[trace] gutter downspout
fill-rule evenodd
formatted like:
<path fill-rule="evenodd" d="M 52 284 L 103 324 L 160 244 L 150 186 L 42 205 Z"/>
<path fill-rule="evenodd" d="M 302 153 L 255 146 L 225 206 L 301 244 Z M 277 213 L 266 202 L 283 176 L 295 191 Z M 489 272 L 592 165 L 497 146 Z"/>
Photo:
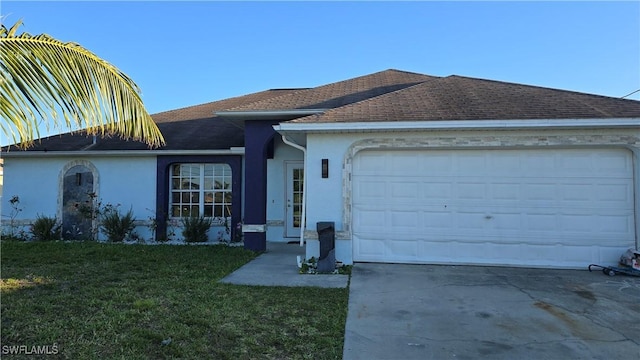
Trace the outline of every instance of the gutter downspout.
<path fill-rule="evenodd" d="M 306 208 L 307 186 L 307 181 L 306 177 L 303 181 L 303 188 L 302 207 L 301 220 L 300 247 L 304 246 L 304 233 L 306 226 Z M 307 155 L 306 148 L 291 141 L 287 139 L 285 135 L 281 135 L 282 139 L 284 143 L 297 149 L 303 151 L 303 166 L 304 176 L 307 177 Z"/>

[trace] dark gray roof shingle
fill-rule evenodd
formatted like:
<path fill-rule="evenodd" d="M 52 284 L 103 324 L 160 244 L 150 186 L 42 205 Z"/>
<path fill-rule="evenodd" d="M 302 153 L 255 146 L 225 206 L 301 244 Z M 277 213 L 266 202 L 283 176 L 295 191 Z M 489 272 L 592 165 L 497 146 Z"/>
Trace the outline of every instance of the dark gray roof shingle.
<path fill-rule="evenodd" d="M 228 111 L 255 111 L 297 109 L 330 109 L 340 107 L 414 85 L 436 78 L 432 76 L 390 69 L 375 73 L 317 87 L 290 93 L 285 95 L 232 108 Z"/>
<path fill-rule="evenodd" d="M 640 101 L 635 101 L 554 89 L 503 82 L 456 76 L 450 76 L 442 78 L 435 78 L 410 87 L 352 104 L 326 111 L 322 114 L 309 116 L 292 120 L 297 123 L 368 122 L 391 121 L 473 120 L 546 119 L 636 118 L 640 118 Z"/>
<path fill-rule="evenodd" d="M 298 89 L 285 89 L 281 90 L 269 90 L 242 96 L 207 103 L 153 114 L 152 117 L 157 124 L 166 141 L 166 145 L 157 150 L 201 150 L 224 149 L 244 146 L 244 134 L 243 130 L 222 119 L 218 119 L 214 116 L 214 112 L 244 104 L 267 99 L 300 90 Z M 28 151 L 74 151 L 86 149 L 91 145 L 90 150 L 148 150 L 148 146 L 142 142 L 134 141 L 126 141 L 117 136 L 109 137 L 98 137 L 96 144 L 92 146 L 93 137 L 83 132 L 78 132 L 51 136 L 38 140 Z"/>
<path fill-rule="evenodd" d="M 213 150 L 244 146 L 244 132 L 242 128 L 220 117 L 215 117 L 214 112 L 240 112 L 315 109 L 328 109 L 321 114 L 297 118 L 291 121 L 297 123 L 329 123 L 352 122 L 465 120 L 549 119 L 640 118 L 640 101 L 620 99 L 576 92 L 459 76 L 437 77 L 391 69 L 309 89 L 288 89 L 270 90 L 159 113 L 152 115 L 165 138 L 167 144 L 158 150 Z M 148 150 L 147 146 L 140 142 L 123 140 L 118 137 L 100 138 L 92 145 L 93 137 L 80 133 L 69 133 L 41 139 L 29 151 L 75 151 L 87 149 L 96 150 Z"/>

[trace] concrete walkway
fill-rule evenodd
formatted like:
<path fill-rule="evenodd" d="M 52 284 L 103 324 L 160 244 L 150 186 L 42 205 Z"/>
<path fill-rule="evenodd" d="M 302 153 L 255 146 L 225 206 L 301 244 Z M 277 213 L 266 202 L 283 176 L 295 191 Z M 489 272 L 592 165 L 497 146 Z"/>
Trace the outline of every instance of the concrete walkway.
<path fill-rule="evenodd" d="M 267 251 L 219 281 L 219 282 L 241 285 L 273 286 L 300 287 L 347 288 L 349 277 L 346 275 L 320 274 L 313 275 L 311 274 L 300 274 L 297 265 L 297 256 L 305 257 L 305 249 L 297 243 L 293 244 L 267 242 Z"/>

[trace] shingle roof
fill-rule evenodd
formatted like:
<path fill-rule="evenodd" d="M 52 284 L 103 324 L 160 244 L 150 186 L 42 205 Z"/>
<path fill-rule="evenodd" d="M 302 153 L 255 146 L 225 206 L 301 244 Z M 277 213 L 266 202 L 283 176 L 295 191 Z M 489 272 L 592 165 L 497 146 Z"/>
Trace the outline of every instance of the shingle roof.
<path fill-rule="evenodd" d="M 244 104 L 271 98 L 297 91 L 300 89 L 281 89 L 279 90 L 268 90 L 256 93 L 158 113 L 152 115 L 166 141 L 166 145 L 158 150 L 198 150 L 225 149 L 244 146 L 244 131 L 224 120 L 215 118 L 214 112 Z M 98 138 L 97 143 L 92 146 L 93 137 L 83 132 L 69 133 L 47 137 L 39 140 L 28 151 L 73 151 L 86 149 L 90 146 L 90 150 L 147 150 L 148 146 L 142 142 L 132 141 L 126 141 L 116 136 L 108 138 Z"/>
<path fill-rule="evenodd" d="M 322 114 L 309 116 L 292 120 L 297 123 L 368 122 L 389 121 L 471 120 L 492 119 L 498 120 L 517 119 L 577 119 L 600 118 L 640 118 L 640 102 L 561 90 L 503 82 L 456 76 L 450 76 L 442 78 L 434 78 L 413 86 L 356 103 L 326 111 Z"/>
<path fill-rule="evenodd" d="M 232 108 L 228 111 L 254 111 L 296 109 L 328 109 L 340 107 L 387 93 L 412 86 L 436 77 L 415 73 L 390 69 L 379 72 L 313 88 L 294 92 L 285 95 Z"/>
<path fill-rule="evenodd" d="M 207 103 L 168 111 L 158 113 L 151 115 L 156 123 L 160 123 L 184 120 L 193 119 L 200 119 L 213 117 L 214 111 L 220 111 L 256 102 L 259 102 L 289 94 L 306 89 L 274 89 L 264 91 Z"/>
<path fill-rule="evenodd" d="M 620 99 L 548 88 L 458 76 L 437 77 L 391 69 L 309 89 L 290 89 L 270 90 L 159 113 L 152 115 L 168 144 L 158 150 L 210 150 L 244 146 L 244 133 L 242 129 L 221 118 L 214 116 L 214 112 L 241 112 L 281 110 L 326 109 L 322 114 L 303 117 L 291 121 L 297 123 L 369 122 L 394 121 L 547 119 L 628 118 L 640 118 L 640 101 Z M 92 145 L 93 138 L 82 133 L 73 134 L 69 133 L 42 139 L 29 151 L 73 151 L 86 149 L 90 146 L 90 150 L 148 150 L 147 146 L 140 142 L 122 140 L 118 137 L 102 138 Z"/>

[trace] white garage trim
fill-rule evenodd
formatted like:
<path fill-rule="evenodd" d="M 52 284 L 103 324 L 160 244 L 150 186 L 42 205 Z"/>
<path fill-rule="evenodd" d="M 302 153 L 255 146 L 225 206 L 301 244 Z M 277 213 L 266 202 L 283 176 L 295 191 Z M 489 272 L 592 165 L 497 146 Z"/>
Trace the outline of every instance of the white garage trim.
<path fill-rule="evenodd" d="M 370 139 L 359 141 L 353 144 L 345 156 L 343 184 L 344 216 L 344 230 L 351 235 L 355 248 L 358 234 L 353 234 L 352 222 L 352 181 L 353 171 L 352 167 L 354 158 L 359 152 L 369 149 L 479 149 L 542 149 L 546 148 L 563 149 L 586 149 L 590 148 L 609 149 L 638 149 L 638 137 L 625 135 L 579 135 L 527 136 L 503 133 L 498 135 L 482 136 L 476 134 L 467 136 L 445 137 L 437 137 L 380 139 Z M 631 212 L 626 215 L 630 220 L 631 233 L 624 242 L 634 247 L 637 219 L 633 197 L 637 189 L 633 167 L 637 160 L 626 150 L 628 161 L 632 164 L 629 172 L 631 176 L 630 194 Z M 502 263 L 514 265 L 542 265 L 543 261 L 530 260 L 524 261 L 520 259 L 511 263 L 492 259 L 489 263 Z M 554 260 L 544 265 L 563 267 L 580 267 L 583 265 L 570 264 L 571 261 L 561 264 Z M 581 259 L 588 258 L 611 257 L 615 250 L 610 250 L 608 255 L 581 254 Z M 465 259 L 457 262 L 464 263 L 483 263 L 483 261 Z M 362 257 L 354 251 L 354 261 L 365 261 Z M 406 259 L 402 262 L 425 262 Z M 385 261 L 372 258 L 366 261 Z M 575 250 L 574 253 L 585 250 L 583 245 L 583 250 Z M 542 258 L 542 254 L 534 258 Z M 496 215 L 484 214 L 491 217 Z M 615 251 L 618 257 L 619 251 Z M 428 261 L 434 263 L 438 261 Z M 543 251 L 552 251 L 548 249 Z"/>

